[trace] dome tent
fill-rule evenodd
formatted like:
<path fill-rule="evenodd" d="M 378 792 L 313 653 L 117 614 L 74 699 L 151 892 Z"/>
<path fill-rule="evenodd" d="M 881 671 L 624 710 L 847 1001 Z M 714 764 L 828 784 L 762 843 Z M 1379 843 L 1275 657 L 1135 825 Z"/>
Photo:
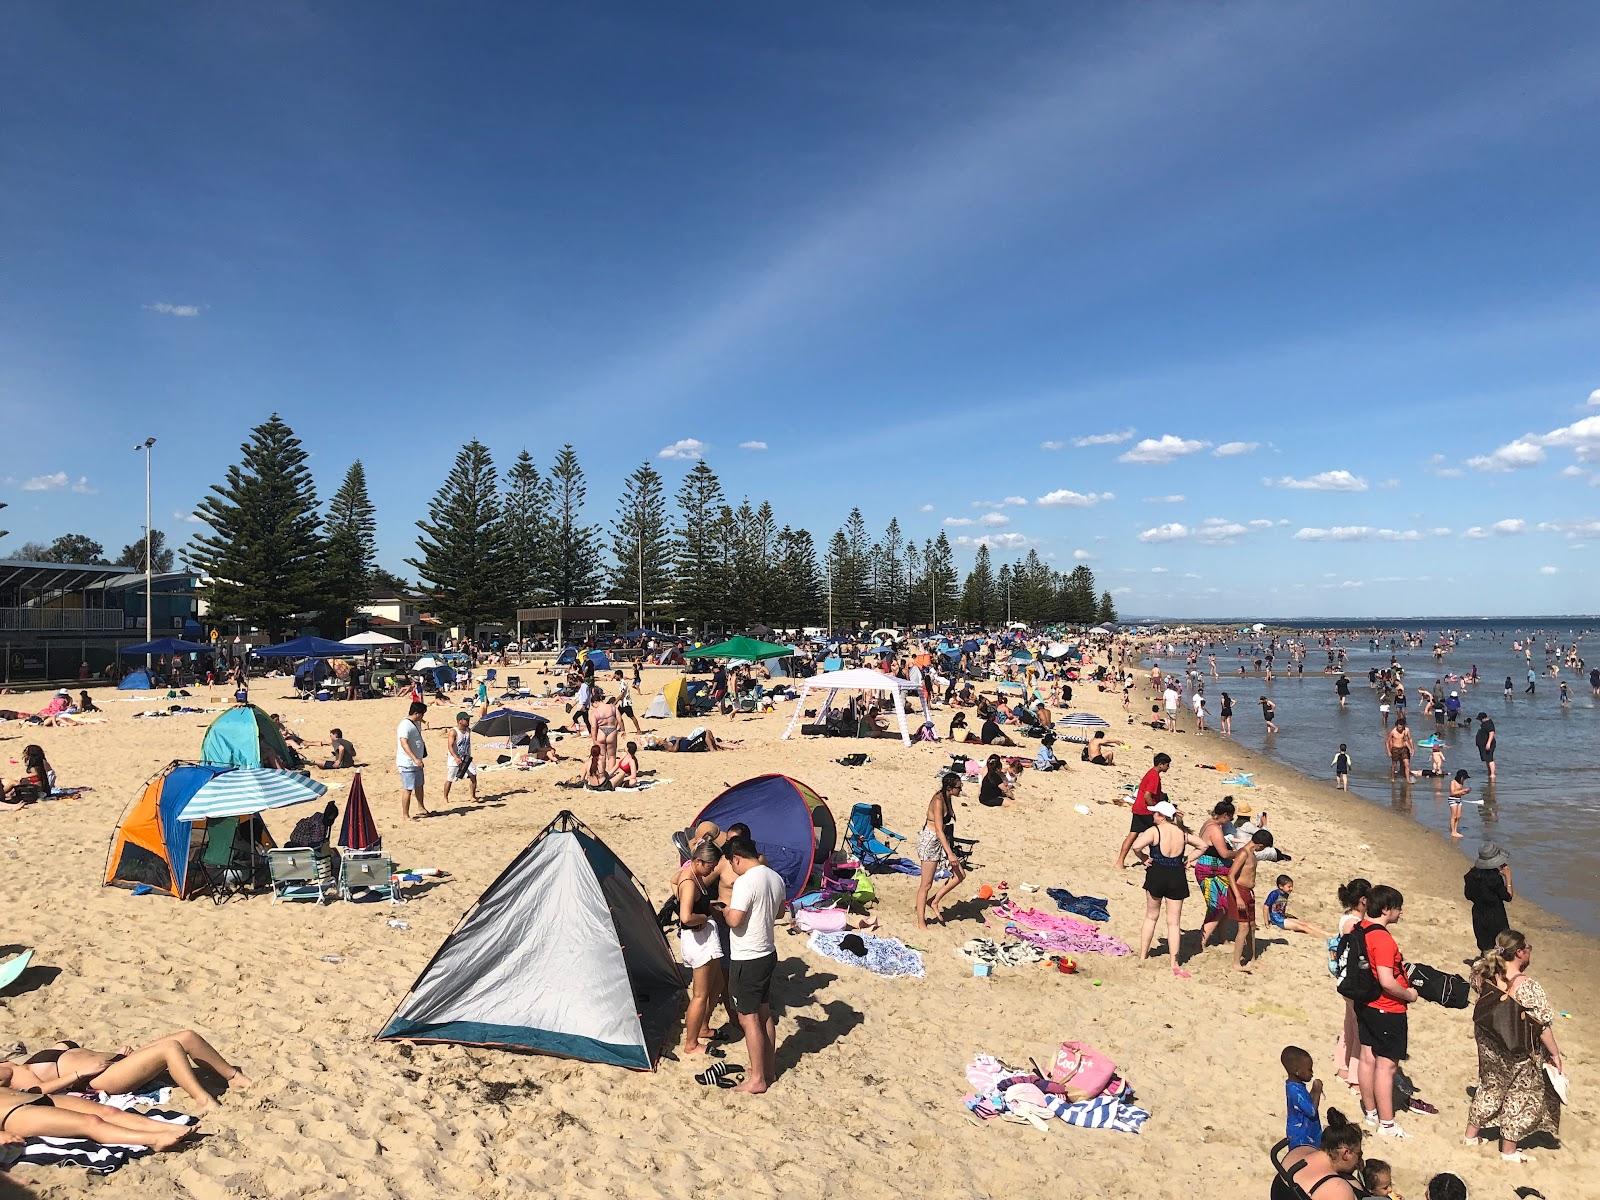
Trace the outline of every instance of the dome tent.
<path fill-rule="evenodd" d="M 792 899 L 806 892 L 815 864 L 827 859 L 837 845 L 837 829 L 825 799 L 806 784 L 778 773 L 751 778 L 724 791 L 704 808 L 690 824 L 690 828 L 709 820 L 725 831 L 734 822 L 748 825 L 757 847 L 769 865 L 783 877 L 787 896 Z"/>
<path fill-rule="evenodd" d="M 207 764 L 229 766 L 292 768 L 301 766 L 301 757 L 288 747 L 271 716 L 253 704 L 243 703 L 224 710 L 209 725 L 203 739 L 200 759 Z"/>

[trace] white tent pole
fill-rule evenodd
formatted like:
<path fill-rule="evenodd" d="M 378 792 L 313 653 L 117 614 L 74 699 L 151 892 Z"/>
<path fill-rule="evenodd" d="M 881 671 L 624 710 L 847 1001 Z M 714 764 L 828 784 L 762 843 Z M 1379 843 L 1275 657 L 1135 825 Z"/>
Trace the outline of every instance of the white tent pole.
<path fill-rule="evenodd" d="M 799 691 L 795 707 L 790 720 L 780 740 L 789 740 L 802 715 L 803 709 L 809 689 L 808 684 L 803 682 Z"/>
<path fill-rule="evenodd" d="M 895 703 L 903 745 L 909 746 L 911 742 L 906 720 L 904 701 L 904 694 L 898 687 L 894 689 Z"/>

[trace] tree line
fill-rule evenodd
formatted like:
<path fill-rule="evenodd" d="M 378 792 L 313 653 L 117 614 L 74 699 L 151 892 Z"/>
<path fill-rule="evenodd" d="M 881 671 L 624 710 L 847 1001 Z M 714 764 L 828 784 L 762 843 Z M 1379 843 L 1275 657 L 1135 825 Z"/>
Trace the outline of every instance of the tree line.
<path fill-rule="evenodd" d="M 450 625 L 467 628 L 512 618 L 518 608 L 617 599 L 687 622 L 698 632 L 739 630 L 761 623 L 777 628 L 909 626 L 958 621 L 992 626 L 1005 620 L 1083 624 L 1115 619 L 1114 605 L 1086 565 L 1056 572 L 1031 549 L 1022 561 L 994 568 L 989 546 L 981 543 L 964 582 L 945 532 L 917 542 L 893 518 L 875 538 L 857 507 L 821 549 L 807 529 L 779 522 L 770 502 L 731 501 L 709 463 L 697 461 L 669 501 L 665 480 L 648 460 L 627 475 L 607 526 L 586 523 L 587 480 L 573 445 L 564 445 L 543 471 L 524 449 L 501 476 L 487 447 L 474 438 L 463 446 L 417 525 L 416 552 L 407 558 L 428 611 Z M 360 459 L 350 464 L 327 506 L 321 505 L 306 453 L 294 431 L 276 414 L 252 430 L 223 481 L 212 486 L 194 513 L 204 527 L 183 551 L 214 618 L 239 620 L 276 635 L 309 623 L 336 637 L 378 587 L 409 591 L 409 584 L 376 565 L 376 516 Z M 67 535 L 52 545 L 61 553 L 101 548 L 80 535 Z M 143 539 L 123 553 L 143 569 Z M 155 543 L 169 570 L 172 556 L 157 530 Z"/>

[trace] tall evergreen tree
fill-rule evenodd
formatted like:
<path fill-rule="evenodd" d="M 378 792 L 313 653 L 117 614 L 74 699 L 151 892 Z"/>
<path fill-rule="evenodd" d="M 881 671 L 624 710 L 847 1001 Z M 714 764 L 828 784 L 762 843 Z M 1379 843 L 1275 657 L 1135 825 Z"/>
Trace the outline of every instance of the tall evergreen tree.
<path fill-rule="evenodd" d="M 933 591 L 930 607 L 938 613 L 940 622 L 949 622 L 957 616 L 957 576 L 952 548 L 946 533 L 942 529 L 935 540 L 925 546 L 925 554 L 931 586 Z"/>
<path fill-rule="evenodd" d="M 174 552 L 166 543 L 166 536 L 162 530 L 154 529 L 150 535 L 151 565 L 153 571 L 159 573 L 169 572 L 173 570 L 175 557 Z M 141 572 L 145 569 L 145 541 L 142 537 L 133 543 L 125 545 L 114 565 L 121 566 Z"/>
<path fill-rule="evenodd" d="M 235 618 L 276 636 L 288 629 L 291 617 L 321 612 L 327 599 L 324 574 L 323 543 L 316 490 L 303 447 L 293 431 L 276 413 L 255 428 L 241 448 L 241 462 L 229 467 L 224 484 L 213 485 L 195 513 L 212 531 L 195 535 L 186 557 L 206 579 L 200 591 L 214 618 Z"/>
<path fill-rule="evenodd" d="M 808 531 L 784 526 L 776 538 L 778 564 L 776 573 L 772 623 L 787 629 L 797 629 L 818 623 L 820 616 L 822 586 L 814 541 Z"/>
<path fill-rule="evenodd" d="M 990 609 L 997 622 L 1007 622 L 1020 618 L 1017 589 L 1018 570 L 1010 563 L 1002 565 L 995 575 L 995 587 Z"/>
<path fill-rule="evenodd" d="M 830 540 L 825 559 L 825 613 L 830 634 L 839 629 L 854 631 L 859 628 L 859 592 L 854 583 L 850 547 L 843 528 L 835 532 Z"/>
<path fill-rule="evenodd" d="M 928 582 L 921 552 L 914 540 L 907 540 L 904 549 L 906 572 L 909 581 L 904 598 L 901 620 L 908 629 L 924 624 L 928 619 Z"/>
<path fill-rule="evenodd" d="M 586 494 L 585 477 L 572 445 L 568 442 L 558 453 L 550 471 L 552 519 L 552 543 L 549 556 L 549 581 L 554 603 L 564 605 L 582 604 L 595 598 L 600 586 L 602 561 L 598 528 L 582 524 L 582 512 Z"/>
<path fill-rule="evenodd" d="M 474 438 L 459 451 L 451 471 L 429 505 L 428 520 L 417 520 L 419 558 L 406 560 L 427 588 L 433 613 L 471 635 L 479 623 L 508 617 L 512 601 L 507 583 L 498 477 L 488 448 Z"/>
<path fill-rule="evenodd" d="M 342 637 L 359 606 L 368 600 L 376 558 L 375 531 L 375 510 L 369 497 L 363 464 L 358 458 L 350 467 L 340 487 L 330 501 L 324 525 L 326 536 L 326 600 L 322 627 L 329 636 Z"/>
<path fill-rule="evenodd" d="M 507 471 L 505 491 L 501 507 L 500 548 L 506 574 L 505 583 L 513 608 L 546 603 L 552 598 L 549 553 L 555 541 L 548 482 L 542 477 L 528 451 L 524 448 Z"/>
<path fill-rule="evenodd" d="M 965 580 L 960 603 L 960 616 L 965 621 L 987 627 L 991 624 L 994 618 L 995 579 L 989 547 L 985 544 L 979 544 L 974 559 L 974 563 Z"/>
<path fill-rule="evenodd" d="M 1094 624 L 1098 607 L 1093 573 L 1087 565 L 1080 564 L 1074 568 L 1068 577 L 1064 591 L 1064 617 L 1068 623 L 1080 625 Z"/>
<path fill-rule="evenodd" d="M 715 473 L 704 460 L 698 460 L 685 477 L 677 495 L 679 515 L 672 546 L 675 563 L 674 605 L 678 615 L 703 634 L 710 623 L 718 618 L 723 606 L 723 585 L 720 528 L 721 511 L 725 507 L 722 487 Z"/>
<path fill-rule="evenodd" d="M 871 579 L 872 607 L 871 618 L 875 623 L 890 624 L 900 620 L 907 586 L 905 564 L 901 556 L 901 544 L 902 532 L 897 519 L 892 517 L 880 541 L 871 549 Z"/>
<path fill-rule="evenodd" d="M 764 500 L 755 510 L 744 530 L 744 551 L 748 565 L 748 582 L 754 614 L 760 621 L 769 625 L 776 624 L 778 578 L 779 532 L 774 511 L 769 501 Z"/>
<path fill-rule="evenodd" d="M 612 596 L 638 604 L 641 594 L 645 604 L 670 598 L 672 590 L 672 549 L 662 475 L 646 460 L 627 477 L 612 525 L 612 552 L 615 560 L 611 580 Z"/>
<path fill-rule="evenodd" d="M 1097 623 L 1115 623 L 1118 618 L 1113 598 L 1109 590 L 1102 592 L 1100 599 L 1096 616 Z"/>

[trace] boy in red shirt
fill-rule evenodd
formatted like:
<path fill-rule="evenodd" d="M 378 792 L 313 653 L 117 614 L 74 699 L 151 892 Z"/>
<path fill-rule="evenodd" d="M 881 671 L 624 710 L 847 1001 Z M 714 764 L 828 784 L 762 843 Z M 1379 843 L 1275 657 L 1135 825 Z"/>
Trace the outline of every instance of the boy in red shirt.
<path fill-rule="evenodd" d="M 1124 869 L 1128 866 L 1126 859 L 1133 842 L 1140 833 L 1154 826 L 1154 819 L 1150 812 L 1150 806 L 1163 798 L 1162 776 L 1170 767 L 1172 759 L 1165 752 L 1154 755 L 1153 767 L 1145 773 L 1138 786 L 1132 809 L 1130 829 L 1121 846 L 1118 858 L 1117 869 Z M 1144 862 L 1142 853 L 1139 861 Z"/>
<path fill-rule="evenodd" d="M 1361 1049 L 1358 1079 L 1366 1127 L 1385 1137 L 1404 1138 L 1410 1136 L 1394 1121 L 1394 1079 L 1399 1061 L 1407 1057 L 1407 1006 L 1418 999 L 1418 992 L 1408 984 L 1400 951 L 1388 928 L 1402 917 L 1403 897 L 1396 888 L 1382 885 L 1373 888 L 1368 901 L 1369 917 L 1357 926 L 1364 933 L 1368 958 L 1381 990 L 1376 1000 L 1355 1006 Z"/>

